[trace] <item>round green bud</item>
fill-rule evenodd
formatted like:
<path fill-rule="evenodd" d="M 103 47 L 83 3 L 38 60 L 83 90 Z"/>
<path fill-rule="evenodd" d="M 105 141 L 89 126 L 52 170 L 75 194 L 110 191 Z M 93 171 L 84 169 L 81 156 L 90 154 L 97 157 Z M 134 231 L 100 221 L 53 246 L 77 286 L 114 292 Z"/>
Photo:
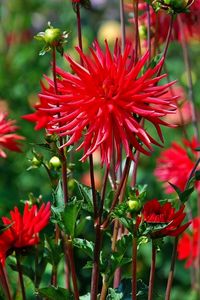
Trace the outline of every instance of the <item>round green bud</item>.
<path fill-rule="evenodd" d="M 141 203 L 137 200 L 129 200 L 128 202 L 128 206 L 131 212 L 136 212 L 136 213 L 140 212 L 141 208 L 142 208 Z"/>
<path fill-rule="evenodd" d="M 46 43 L 50 45 L 54 45 L 55 46 L 59 41 L 62 37 L 62 33 L 60 29 L 56 28 L 49 28 L 45 30 L 44 35 L 44 39 Z"/>
<path fill-rule="evenodd" d="M 31 161 L 32 166 L 40 167 L 39 166 L 41 165 L 42 162 L 43 161 L 35 157 L 33 157 Z"/>
<path fill-rule="evenodd" d="M 61 163 L 60 159 L 56 156 L 54 156 L 50 159 L 49 164 L 50 166 L 56 169 L 60 168 L 61 167 Z"/>

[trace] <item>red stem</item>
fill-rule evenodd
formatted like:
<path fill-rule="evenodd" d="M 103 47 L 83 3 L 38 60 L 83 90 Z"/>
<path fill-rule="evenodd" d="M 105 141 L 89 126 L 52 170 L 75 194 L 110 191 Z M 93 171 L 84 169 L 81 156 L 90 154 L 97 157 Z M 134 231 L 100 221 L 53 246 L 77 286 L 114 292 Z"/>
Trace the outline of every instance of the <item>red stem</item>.
<path fill-rule="evenodd" d="M 136 300 L 137 290 L 137 238 L 134 233 L 133 239 L 132 252 L 132 300 Z M 135 229 L 134 230 L 135 232 Z"/>
<path fill-rule="evenodd" d="M 178 237 L 176 237 L 174 243 L 173 250 L 172 254 L 171 263 L 170 271 L 168 277 L 167 285 L 165 297 L 165 300 L 170 300 L 170 297 L 172 286 L 174 276 L 175 266 L 176 259 L 177 255 L 177 251 Z"/>
<path fill-rule="evenodd" d="M 79 300 L 79 293 L 77 281 L 77 277 L 75 268 L 74 259 L 73 248 L 71 240 L 68 240 L 67 243 L 67 249 L 68 253 L 69 261 L 71 272 L 73 285 L 74 291 L 74 296 L 75 300 Z"/>
<path fill-rule="evenodd" d="M 121 41 L 122 53 L 124 52 L 125 44 L 126 35 L 125 26 L 125 21 L 124 6 L 124 0 L 120 0 L 120 16 L 121 32 Z"/>
<path fill-rule="evenodd" d="M 155 273 L 156 257 L 156 248 L 153 244 L 153 240 L 152 243 L 152 250 L 151 267 L 149 281 L 148 299 L 148 300 L 152 300 L 153 298 L 153 293 L 154 281 Z"/>
<path fill-rule="evenodd" d="M 139 42 L 139 35 L 138 20 L 138 0 L 134 0 L 133 3 L 134 10 L 135 26 L 135 64 L 138 60 L 138 56 Z"/>
<path fill-rule="evenodd" d="M 7 299 L 8 300 L 13 300 L 13 298 L 12 298 L 8 282 L 4 269 L 0 261 L 0 279 L 2 287 L 4 291 L 5 295 Z"/>

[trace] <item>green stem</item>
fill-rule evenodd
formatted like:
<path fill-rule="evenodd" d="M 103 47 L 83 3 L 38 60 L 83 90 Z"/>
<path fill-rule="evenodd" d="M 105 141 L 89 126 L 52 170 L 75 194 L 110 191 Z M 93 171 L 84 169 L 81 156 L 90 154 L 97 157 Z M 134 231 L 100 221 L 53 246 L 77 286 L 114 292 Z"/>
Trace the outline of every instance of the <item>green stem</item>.
<path fill-rule="evenodd" d="M 25 300 L 26 300 L 26 296 L 24 284 L 22 269 L 21 268 L 20 257 L 17 253 L 16 251 L 15 253 L 16 257 L 17 267 L 19 278 L 20 285 L 22 294 L 22 299 Z"/>
<path fill-rule="evenodd" d="M 156 258 L 156 248 L 153 243 L 153 239 L 152 241 L 152 252 L 151 263 L 151 267 L 149 281 L 148 298 L 148 300 L 152 300 L 153 298 L 153 292 L 154 282 L 155 274 Z"/>

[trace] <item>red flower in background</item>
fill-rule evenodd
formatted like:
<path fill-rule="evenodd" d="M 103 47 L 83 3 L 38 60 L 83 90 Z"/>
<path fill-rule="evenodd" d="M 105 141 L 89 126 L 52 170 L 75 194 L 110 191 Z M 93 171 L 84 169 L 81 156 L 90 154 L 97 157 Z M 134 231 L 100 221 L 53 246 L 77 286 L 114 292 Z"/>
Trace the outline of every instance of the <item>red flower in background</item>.
<path fill-rule="evenodd" d="M 177 252 L 178 250 L 178 259 L 182 260 L 186 260 L 185 268 L 186 267 L 187 268 L 191 266 L 192 264 L 195 268 L 199 268 L 198 261 L 199 261 L 200 249 L 200 218 L 198 217 L 197 217 L 192 220 L 191 229 L 190 227 L 191 231 L 190 233 L 185 232 L 181 237 L 179 240 L 178 245 Z"/>
<path fill-rule="evenodd" d="M 84 63 L 84 67 L 76 62 L 67 55 L 66 58 L 70 65 L 73 75 L 57 67 L 57 74 L 62 78 L 58 80 L 58 95 L 50 91 L 53 86 L 53 80 L 47 79 L 51 89 L 44 88 L 40 95 L 41 103 L 45 103 L 44 108 L 40 107 L 40 110 L 52 115 L 52 119 L 47 126 L 50 133 L 56 133 L 62 136 L 70 136 L 70 138 L 64 146 L 67 146 L 77 142 L 83 137 L 83 142 L 76 150 L 84 149 L 84 155 L 81 160 L 85 159 L 98 148 L 100 148 L 102 162 L 109 166 L 113 153 L 113 145 L 116 147 L 117 163 L 119 163 L 121 155 L 121 142 L 123 145 L 127 156 L 133 159 L 132 148 L 133 147 L 143 153 L 149 155 L 152 148 L 151 144 L 158 144 L 142 126 L 140 123 L 141 117 L 150 122 L 155 126 L 161 140 L 163 140 L 160 124 L 168 126 L 169 125 L 160 118 L 168 114 L 173 113 L 176 107 L 172 103 L 173 97 L 168 98 L 163 96 L 172 83 L 159 86 L 157 84 L 165 75 L 155 77 L 163 62 L 161 60 L 155 67 L 147 69 L 143 75 L 141 75 L 142 70 L 148 60 L 149 56 L 147 52 L 134 66 L 134 59 L 131 45 L 127 44 L 123 55 L 117 41 L 112 55 L 106 41 L 106 47 L 105 54 L 96 41 L 93 48 L 90 49 L 91 57 L 87 57 L 78 47 L 77 50 L 81 57 Z"/>
<path fill-rule="evenodd" d="M 200 0 L 195 0 L 189 7 L 189 13 L 180 13 L 173 23 L 173 28 L 172 32 L 171 39 L 180 41 L 182 33 L 184 34 L 187 40 L 190 40 L 191 38 L 198 39 L 200 38 L 199 30 L 200 26 Z M 159 10 L 159 12 L 155 12 L 153 8 L 150 5 L 151 27 L 151 36 L 154 40 L 156 34 L 156 38 L 159 43 L 165 42 L 167 35 L 171 16 L 163 10 Z M 141 27 L 147 28 L 148 24 L 147 23 L 148 21 L 145 1 L 140 1 L 139 5 L 139 9 L 140 13 L 139 16 L 139 24 Z M 133 8 L 132 4 L 126 4 L 127 11 L 133 12 Z M 134 19 L 130 19 L 130 23 L 135 23 Z M 184 4 L 190 5 L 189 1 Z M 182 23 L 177 19 L 180 18 L 181 22 Z"/>
<path fill-rule="evenodd" d="M 184 204 L 176 213 L 170 202 L 168 202 L 162 205 L 160 203 L 157 199 L 153 199 L 153 200 L 148 201 L 144 206 L 141 213 L 141 220 L 144 222 L 154 225 L 160 224 L 164 224 L 168 225 L 165 228 L 151 232 L 151 237 L 154 238 L 158 238 L 166 236 L 177 236 L 185 230 L 189 225 L 189 223 L 182 225 L 181 224 L 184 219 L 186 214 L 183 212 L 184 208 Z"/>
<path fill-rule="evenodd" d="M 10 212 L 11 217 L 10 219 L 6 217 L 2 217 L 3 224 L 6 226 L 10 225 L 11 226 L 0 234 L 0 262 L 4 263 L 7 256 L 15 250 L 21 248 L 32 246 L 39 243 L 39 237 L 38 233 L 48 224 L 50 216 L 50 205 L 49 201 L 46 205 L 43 203 L 39 210 L 38 210 L 36 205 L 33 205 L 30 209 L 27 202 L 24 207 L 24 212 L 22 216 L 16 206 L 13 211 Z"/>
<path fill-rule="evenodd" d="M 174 189 L 170 186 L 169 182 L 177 186 L 181 190 L 183 191 L 186 185 L 188 179 L 197 159 L 198 152 L 195 151 L 195 148 L 198 146 L 196 140 L 193 138 L 192 142 L 183 139 L 183 146 L 175 142 L 173 142 L 170 148 L 163 151 L 157 160 L 157 165 L 154 173 L 159 181 L 164 182 L 165 192 L 168 193 L 173 193 Z M 200 186 L 198 183 L 196 188 L 199 188 Z"/>
<path fill-rule="evenodd" d="M 7 117 L 7 113 L 2 113 L 1 111 L 0 116 L 0 157 L 6 158 L 7 156 L 4 150 L 4 148 L 9 149 L 7 150 L 13 151 L 20 152 L 20 146 L 18 143 L 19 140 L 23 140 L 25 138 L 15 133 L 14 132 L 19 128 L 15 125 L 16 121 L 14 120 L 8 120 Z"/>

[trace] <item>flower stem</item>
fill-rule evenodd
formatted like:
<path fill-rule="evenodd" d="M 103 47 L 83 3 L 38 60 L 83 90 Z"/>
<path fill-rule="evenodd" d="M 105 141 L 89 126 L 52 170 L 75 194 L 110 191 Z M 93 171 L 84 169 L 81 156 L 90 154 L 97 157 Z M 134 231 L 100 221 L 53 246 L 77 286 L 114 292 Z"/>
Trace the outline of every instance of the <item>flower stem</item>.
<path fill-rule="evenodd" d="M 0 281 L 6 297 L 8 299 L 6 300 L 11 300 L 14 298 L 12 298 L 8 282 L 4 269 L 1 262 L 0 263 Z"/>
<path fill-rule="evenodd" d="M 106 228 L 108 226 L 110 215 L 113 210 L 117 204 L 118 203 L 118 199 L 120 195 L 125 182 L 129 172 L 131 161 L 129 157 L 127 157 L 125 165 L 122 176 L 120 183 L 117 189 L 111 206 L 109 212 L 105 221 L 103 222 L 102 227 L 102 228 Z"/>
<path fill-rule="evenodd" d="M 125 21 L 124 6 L 124 0 L 120 0 L 120 16 L 121 32 L 121 43 L 122 53 L 124 52 L 125 44 L 126 35 L 125 26 Z"/>
<path fill-rule="evenodd" d="M 156 248 L 153 243 L 153 239 L 152 242 L 152 252 L 151 263 L 151 267 L 149 281 L 148 299 L 148 300 L 152 300 L 153 298 L 153 293 L 154 281 L 155 273 L 156 257 Z"/>
<path fill-rule="evenodd" d="M 138 0 L 134 0 L 133 3 L 134 10 L 135 26 L 135 64 L 138 60 L 138 52 L 140 43 L 139 39 L 139 35 L 138 20 Z"/>
<path fill-rule="evenodd" d="M 20 285 L 22 294 L 22 299 L 25 300 L 26 300 L 26 296 L 24 284 L 22 269 L 21 270 L 20 256 L 16 253 L 18 252 L 15 252 L 16 258 L 17 267 L 19 278 Z"/>
<path fill-rule="evenodd" d="M 132 252 L 132 300 L 136 300 L 137 290 L 137 237 L 135 233 L 134 233 L 133 237 Z M 135 228 L 134 231 L 136 230 Z"/>
<path fill-rule="evenodd" d="M 173 249 L 171 261 L 170 271 L 168 277 L 166 292 L 165 296 L 165 300 L 170 300 L 170 297 L 172 286 L 174 276 L 175 264 L 177 255 L 177 251 L 178 237 L 175 237 Z"/>
<path fill-rule="evenodd" d="M 151 60 L 151 23 L 150 10 L 150 6 L 148 2 L 146 3 L 147 19 L 147 42 L 149 54 L 149 64 Z"/>
<path fill-rule="evenodd" d="M 82 36 L 81 21 L 80 11 L 80 7 L 79 3 L 77 3 L 76 10 L 77 27 L 78 43 L 81 50 L 83 50 L 82 43 Z M 83 65 L 83 61 L 81 55 L 80 58 L 81 65 Z"/>
<path fill-rule="evenodd" d="M 72 241 L 71 239 L 67 237 L 65 233 L 62 233 L 63 243 L 64 241 L 64 246 L 68 256 L 68 259 L 70 267 L 72 278 L 73 288 L 74 292 L 74 296 L 75 300 L 79 300 L 79 293 L 77 281 L 77 277 L 76 272 L 74 260 L 73 247 Z"/>
<path fill-rule="evenodd" d="M 95 235 L 96 239 L 95 240 L 94 257 L 92 273 L 91 288 L 91 300 L 96 300 L 97 298 L 98 290 L 99 272 L 100 253 L 102 241 L 103 234 L 100 224 L 96 224 L 95 229 Z"/>
<path fill-rule="evenodd" d="M 194 133 L 197 140 L 198 141 L 200 140 L 200 136 L 197 119 L 197 116 L 195 108 L 195 102 L 193 88 L 192 76 L 191 69 L 191 64 L 189 55 L 188 48 L 187 44 L 183 27 L 181 18 L 179 15 L 177 18 L 179 23 L 180 29 L 181 27 L 180 33 L 181 31 L 181 41 L 185 66 L 187 74 L 188 83 L 189 91 L 189 100 L 191 101 L 192 111 L 192 120 L 194 129 Z"/>
<path fill-rule="evenodd" d="M 172 32 L 174 20 L 174 15 L 171 15 L 170 23 L 167 35 L 166 42 L 163 55 L 163 59 L 164 59 L 163 63 L 160 67 L 158 71 L 157 77 L 158 76 L 161 74 L 162 68 L 166 58 L 168 49 L 169 48 L 170 40 Z"/>

